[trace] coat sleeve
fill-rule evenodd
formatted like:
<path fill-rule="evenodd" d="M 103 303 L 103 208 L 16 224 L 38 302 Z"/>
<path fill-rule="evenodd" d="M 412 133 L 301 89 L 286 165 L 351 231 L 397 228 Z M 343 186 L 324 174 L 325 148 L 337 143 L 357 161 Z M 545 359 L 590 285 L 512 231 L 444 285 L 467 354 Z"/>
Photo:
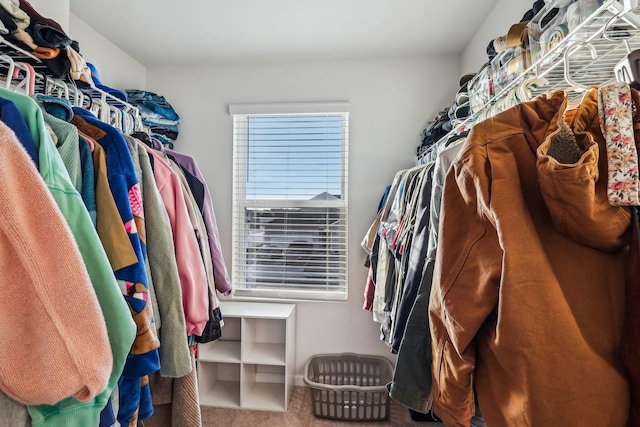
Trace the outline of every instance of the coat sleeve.
<path fill-rule="evenodd" d="M 0 218 L 0 277 L 2 281 L 0 307 L 0 388 L 10 397 L 27 404 L 53 404 L 71 396 L 86 402 L 106 388 L 112 368 L 113 360 L 104 318 L 86 268 L 69 227 L 31 161 L 11 134 L 3 132 L 0 138 L 2 154 L 0 158 L 0 204 L 2 211 Z"/>
<path fill-rule="evenodd" d="M 163 377 L 181 377 L 191 372 L 191 363 L 187 340 L 184 314 L 182 304 L 182 294 L 171 231 L 170 221 L 154 179 L 150 163 L 146 151 L 140 146 L 138 150 L 143 175 L 145 224 L 147 228 L 147 243 L 148 257 L 152 279 L 157 294 L 158 306 L 162 321 L 160 329 L 160 340 L 162 344 L 159 349 L 161 364 L 160 372 Z"/>
<path fill-rule="evenodd" d="M 495 228 L 490 218 L 489 179 L 485 176 L 469 177 L 462 166 L 455 165 L 446 178 L 443 195 L 438 249 L 429 305 L 430 328 L 433 341 L 433 386 L 434 410 L 447 426 L 469 426 L 475 410 L 472 380 L 475 366 L 475 338 L 482 325 L 495 308 L 498 298 L 502 253 Z M 481 165 L 481 170 L 489 165 Z"/>
<path fill-rule="evenodd" d="M 187 331 L 187 335 L 200 335 L 209 317 L 208 308 L 208 290 L 206 275 L 194 229 L 189 217 L 182 192 L 181 185 L 177 176 L 173 174 L 164 182 L 157 182 L 159 191 L 161 195 L 171 223 L 176 258 L 182 294 L 183 308 Z"/>
<path fill-rule="evenodd" d="M 214 268 L 214 281 L 216 289 L 225 295 L 230 295 L 232 290 L 232 286 L 228 271 L 224 262 L 224 258 L 222 252 L 221 241 L 211 195 L 207 184 L 199 168 L 194 160 L 193 166 L 196 177 L 202 178 L 202 182 L 204 186 L 204 204 L 202 213 L 205 226 L 209 239 L 210 247 L 210 251 Z"/>

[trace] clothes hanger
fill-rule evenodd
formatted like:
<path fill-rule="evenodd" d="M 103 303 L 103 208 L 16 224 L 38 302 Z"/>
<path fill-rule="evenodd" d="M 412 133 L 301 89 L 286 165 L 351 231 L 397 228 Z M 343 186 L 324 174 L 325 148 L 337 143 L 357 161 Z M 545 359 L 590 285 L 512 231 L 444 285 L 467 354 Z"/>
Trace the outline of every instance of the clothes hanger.
<path fill-rule="evenodd" d="M 123 115 L 121 110 L 115 106 L 111 105 L 109 105 L 109 123 L 113 126 L 118 129 L 122 132 L 124 132 L 123 123 Z"/>
<path fill-rule="evenodd" d="M 130 117 L 129 113 L 125 110 L 121 110 L 121 122 L 122 132 L 127 135 L 130 134 Z"/>
<path fill-rule="evenodd" d="M 135 138 L 150 148 L 158 151 L 162 151 L 163 146 L 159 141 L 152 137 L 146 132 L 143 130 L 134 132 L 131 136 Z"/>
<path fill-rule="evenodd" d="M 125 121 L 126 125 L 125 124 L 126 134 L 131 135 L 134 131 L 135 133 L 135 119 L 131 111 L 127 110 L 126 109 L 124 116 Z"/>
<path fill-rule="evenodd" d="M 73 104 L 77 107 L 83 107 L 87 98 L 82 91 L 78 90 L 76 86 L 74 92 L 73 90 L 74 95 Z"/>
<path fill-rule="evenodd" d="M 89 104 L 87 109 L 91 112 L 97 117 L 99 118 L 100 116 L 101 103 L 96 99 L 88 96 Z"/>
<path fill-rule="evenodd" d="M 100 115 L 99 119 L 103 122 L 108 123 L 110 123 L 111 114 L 111 110 L 110 106 L 105 99 L 101 97 L 99 101 L 100 106 Z"/>
<path fill-rule="evenodd" d="M 85 95 L 79 89 L 75 83 L 71 78 L 67 80 L 61 81 L 67 88 L 69 95 L 69 100 L 73 106 L 78 107 L 84 108 L 85 102 Z"/>
<path fill-rule="evenodd" d="M 38 72 L 36 72 L 35 75 L 35 82 L 34 93 L 37 94 L 41 94 L 46 95 L 48 94 L 50 90 L 48 86 L 49 84 L 48 76 Z"/>
<path fill-rule="evenodd" d="M 573 55 L 585 46 L 588 50 L 593 61 L 597 58 L 597 50 L 590 42 L 579 42 L 575 44 L 567 47 L 563 54 L 563 77 L 568 86 L 564 88 L 567 98 L 567 102 L 564 113 L 563 115 L 570 111 L 578 108 L 584 99 L 586 95 L 593 87 L 575 81 L 571 76 L 569 62 L 571 54 Z"/>
<path fill-rule="evenodd" d="M 6 55 L 0 55 L 0 64 L 3 64 L 7 68 L 6 77 L 4 83 L 4 89 L 10 89 L 11 85 L 12 77 L 14 74 L 15 64 L 13 60 L 10 56 Z"/>
<path fill-rule="evenodd" d="M 32 65 L 27 63 L 21 62 L 15 62 L 14 77 L 19 78 L 18 74 L 21 70 L 24 74 L 24 77 L 14 86 L 14 90 L 18 92 L 23 91 L 26 96 L 32 96 L 35 92 L 35 70 Z"/>
<path fill-rule="evenodd" d="M 518 85 L 515 95 L 520 102 L 526 102 L 532 100 L 534 97 L 533 93 L 541 87 L 543 87 L 549 84 L 548 80 L 543 77 L 531 77 L 526 79 Z"/>
<path fill-rule="evenodd" d="M 628 54 L 614 66 L 615 81 L 629 83 L 630 86 L 636 89 L 640 89 L 640 49 L 638 49 L 631 51 L 628 40 L 631 36 L 627 33 L 629 37 L 611 36 L 609 30 L 613 22 L 622 19 L 621 12 L 619 12 L 608 20 L 603 29 L 602 36 L 606 39 L 612 42 L 618 42 L 621 40 Z"/>
<path fill-rule="evenodd" d="M 140 113 L 139 109 L 135 108 L 133 111 L 134 121 L 135 122 L 134 127 L 134 131 L 139 132 L 143 132 L 144 130 L 144 125 L 142 119 L 141 113 Z"/>
<path fill-rule="evenodd" d="M 573 48 L 570 46 L 564 51 L 563 58 L 563 65 L 564 79 L 568 85 L 567 90 L 572 90 L 578 92 L 585 92 L 591 88 L 591 87 L 575 81 L 570 74 L 569 60 L 569 56 L 574 54 L 584 47 L 588 48 L 588 49 L 591 54 L 591 57 L 594 61 L 597 57 L 597 51 L 595 47 L 592 43 L 586 42 L 579 42 L 578 45 Z"/>
<path fill-rule="evenodd" d="M 47 95 L 69 100 L 70 100 L 69 87 L 65 83 L 60 80 L 56 79 L 46 76 L 48 92 L 47 90 Z"/>
<path fill-rule="evenodd" d="M 88 109 L 101 121 L 106 123 L 110 123 L 111 113 L 110 107 L 106 101 L 103 97 L 98 98 L 89 96 L 89 102 Z"/>

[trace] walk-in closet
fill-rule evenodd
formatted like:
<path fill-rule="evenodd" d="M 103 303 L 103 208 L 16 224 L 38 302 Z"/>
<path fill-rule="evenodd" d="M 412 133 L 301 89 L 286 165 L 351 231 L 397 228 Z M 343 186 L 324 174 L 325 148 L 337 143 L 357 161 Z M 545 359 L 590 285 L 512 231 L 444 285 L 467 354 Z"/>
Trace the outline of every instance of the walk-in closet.
<path fill-rule="evenodd" d="M 0 421 L 0 427 L 321 427 L 325 426 L 400 427 L 640 427 L 640 5 L 638 0 L 493 0 L 433 2 L 418 0 L 332 0 L 204 2 L 63 0 L 0 0 Z"/>

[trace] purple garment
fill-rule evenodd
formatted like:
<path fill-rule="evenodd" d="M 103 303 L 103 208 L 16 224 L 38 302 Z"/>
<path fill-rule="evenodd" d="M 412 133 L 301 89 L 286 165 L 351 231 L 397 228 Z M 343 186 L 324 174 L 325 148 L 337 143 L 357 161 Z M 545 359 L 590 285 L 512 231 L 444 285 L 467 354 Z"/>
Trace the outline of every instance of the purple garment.
<path fill-rule="evenodd" d="M 204 184 L 204 200 L 203 217 L 210 242 L 211 257 L 213 261 L 215 286 L 217 290 L 225 295 L 230 295 L 232 287 L 230 279 L 223 258 L 218 229 L 211 197 L 207 184 L 194 158 L 190 156 L 164 147 L 162 151 L 174 157 L 176 162 L 191 173 Z"/>

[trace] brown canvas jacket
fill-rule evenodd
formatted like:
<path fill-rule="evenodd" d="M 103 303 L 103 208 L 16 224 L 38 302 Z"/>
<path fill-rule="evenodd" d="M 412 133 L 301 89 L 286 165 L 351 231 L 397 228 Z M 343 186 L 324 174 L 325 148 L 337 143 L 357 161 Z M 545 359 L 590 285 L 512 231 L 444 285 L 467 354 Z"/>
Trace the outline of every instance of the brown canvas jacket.
<path fill-rule="evenodd" d="M 629 411 L 629 387 L 619 365 L 624 312 L 624 282 L 630 215 L 628 208 L 610 206 L 606 193 L 606 152 L 598 121 L 597 92 L 592 90 L 585 97 L 570 124 L 578 144 L 585 152 L 576 164 L 562 164 L 546 154 L 568 103 L 564 92 L 557 92 L 517 106 L 475 126 L 447 176 L 443 194 L 439 241 L 430 305 L 431 332 L 433 340 L 434 411 L 449 426 L 468 426 L 474 410 L 474 388 L 487 425 L 511 427 L 625 426 Z"/>

